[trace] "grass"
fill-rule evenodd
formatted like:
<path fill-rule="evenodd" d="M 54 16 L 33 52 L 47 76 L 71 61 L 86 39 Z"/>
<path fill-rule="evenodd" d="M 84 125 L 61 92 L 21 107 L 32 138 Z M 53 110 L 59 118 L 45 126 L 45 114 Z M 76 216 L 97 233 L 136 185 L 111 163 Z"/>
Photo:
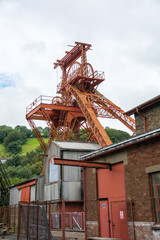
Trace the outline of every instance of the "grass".
<path fill-rule="evenodd" d="M 35 149 L 36 147 L 40 146 L 39 142 L 38 142 L 37 138 L 28 138 L 26 144 L 22 145 L 22 153 L 20 154 L 26 154 L 26 153 L 31 151 Z M 47 138 L 43 140 L 45 141 L 46 143 L 48 139 Z"/>
<path fill-rule="evenodd" d="M 26 144 L 22 145 L 22 152 L 20 154 L 24 155 L 28 152 L 32 151 L 33 150 L 37 147 L 41 145 L 39 143 L 37 139 L 38 138 L 28 138 Z M 6 157 L 10 155 L 8 152 L 6 152 L 4 147 L 3 144 L 0 144 L 0 157 Z M 43 140 L 46 142 L 49 140 L 46 138 Z"/>
<path fill-rule="evenodd" d="M 7 157 L 8 155 L 8 153 L 6 152 L 4 147 L 3 144 L 0 144 L 0 157 Z"/>

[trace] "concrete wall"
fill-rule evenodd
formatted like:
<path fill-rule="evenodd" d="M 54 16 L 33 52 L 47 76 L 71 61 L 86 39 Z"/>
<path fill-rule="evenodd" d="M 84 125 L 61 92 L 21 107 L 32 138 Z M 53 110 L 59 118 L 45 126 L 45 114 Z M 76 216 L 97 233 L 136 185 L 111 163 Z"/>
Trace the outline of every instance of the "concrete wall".
<path fill-rule="evenodd" d="M 154 130 L 158 128 L 160 128 L 160 103 L 157 103 L 153 105 L 152 106 L 142 110 L 140 110 L 140 114 L 141 113 L 145 116 L 146 120 L 146 132 Z M 144 133 L 144 126 L 143 117 L 137 113 L 135 114 L 136 128 L 136 135 L 138 135 Z"/>

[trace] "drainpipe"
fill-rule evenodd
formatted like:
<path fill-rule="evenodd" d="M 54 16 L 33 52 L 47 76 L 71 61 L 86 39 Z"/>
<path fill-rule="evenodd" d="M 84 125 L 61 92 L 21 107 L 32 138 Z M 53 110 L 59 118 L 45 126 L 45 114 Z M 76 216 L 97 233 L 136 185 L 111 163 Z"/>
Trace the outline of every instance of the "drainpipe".
<path fill-rule="evenodd" d="M 136 108 L 136 112 L 140 115 L 142 116 L 144 124 L 144 131 L 146 134 L 146 118 L 143 114 L 139 112 L 138 108 Z"/>
<path fill-rule="evenodd" d="M 85 219 L 84 223 L 85 231 L 85 240 L 87 240 L 87 234 L 86 230 L 87 232 L 86 221 L 86 201 L 85 186 L 85 167 L 83 167 L 83 194 L 84 208 L 84 212 L 85 216 L 84 221 Z"/>

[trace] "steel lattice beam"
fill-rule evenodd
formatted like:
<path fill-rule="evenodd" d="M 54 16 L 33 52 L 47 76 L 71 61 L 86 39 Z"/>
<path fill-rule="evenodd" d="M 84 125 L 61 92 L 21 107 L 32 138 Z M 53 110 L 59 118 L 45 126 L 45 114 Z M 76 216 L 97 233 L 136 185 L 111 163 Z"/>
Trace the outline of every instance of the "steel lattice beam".
<path fill-rule="evenodd" d="M 27 107 L 27 112 L 26 117 L 31 127 L 38 139 L 38 140 L 46 153 L 47 147 L 33 121 L 34 120 L 45 120 L 50 128 L 48 147 L 51 139 L 68 141 L 69 139 L 80 140 L 81 135 L 85 134 L 85 140 L 83 137 L 83 141 L 90 141 L 94 142 L 97 141 L 101 147 L 112 144 L 110 139 L 104 129 L 99 122 L 98 117 L 118 119 L 134 133 L 135 133 L 135 121 L 129 116 L 125 115 L 124 111 L 96 90 L 98 85 L 104 80 L 104 73 L 93 69 L 92 65 L 87 62 L 86 52 L 91 48 L 90 44 L 75 42 L 75 46 L 60 60 L 55 63 L 54 68 L 61 67 L 62 73 L 61 82 L 59 83 L 57 93 L 61 93 L 61 97 L 54 97 L 41 96 L 35 99 L 35 101 Z M 85 129 L 87 132 L 80 131 L 81 129 Z M 76 61 L 80 58 L 80 62 Z"/>
<path fill-rule="evenodd" d="M 77 89 L 72 86 L 70 86 L 70 90 L 72 94 L 73 94 L 76 99 L 76 100 L 84 115 L 90 127 L 91 128 L 94 135 L 101 147 L 106 147 L 104 146 L 112 144 L 111 140 L 110 139 L 104 129 L 100 123 L 89 102 L 88 103 L 85 97 L 85 94 L 83 94 Z"/>

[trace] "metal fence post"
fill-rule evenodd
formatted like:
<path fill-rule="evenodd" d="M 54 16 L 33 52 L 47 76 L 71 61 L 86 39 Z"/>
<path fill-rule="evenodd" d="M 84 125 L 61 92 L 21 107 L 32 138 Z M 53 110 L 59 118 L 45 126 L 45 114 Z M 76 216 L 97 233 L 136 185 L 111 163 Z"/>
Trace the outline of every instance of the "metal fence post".
<path fill-rule="evenodd" d="M 17 236 L 17 240 L 19 240 L 20 235 L 20 231 L 21 219 L 21 212 L 20 203 L 18 203 L 18 229 Z"/>
<path fill-rule="evenodd" d="M 73 229 L 73 213 L 70 214 L 71 220 L 71 229 Z"/>
<path fill-rule="evenodd" d="M 28 237 L 29 233 L 28 235 L 29 229 L 29 202 L 27 202 L 27 227 L 26 236 L 27 240 L 28 240 Z"/>
<path fill-rule="evenodd" d="M 85 240 L 87 240 L 87 234 L 86 219 L 86 202 L 85 187 L 85 167 L 83 167 L 83 194 L 84 208 L 84 213 L 85 215 L 84 220 L 84 224 L 85 236 Z"/>
<path fill-rule="evenodd" d="M 2 222 L 2 218 L 1 213 L 2 215 L 1 211 L 2 213 L 1 209 L 2 211 L 2 207 L 0 207 L 0 222 Z"/>
<path fill-rule="evenodd" d="M 62 230 L 63 238 L 61 239 L 65 240 L 65 202 L 63 198 L 62 201 Z"/>
<path fill-rule="evenodd" d="M 38 225 L 39 211 L 39 204 L 37 200 L 37 222 L 36 235 L 36 240 L 38 240 Z"/>
<path fill-rule="evenodd" d="M 16 222 L 15 224 L 16 216 L 16 209 L 17 205 L 15 205 L 14 208 L 14 218 L 13 222 L 14 220 L 13 225 L 13 230 L 15 233 L 15 228 Z"/>
<path fill-rule="evenodd" d="M 11 206 L 8 206 L 9 210 L 8 211 L 9 215 L 8 213 L 8 224 L 10 228 L 11 222 L 11 218 L 10 220 L 11 216 L 10 218 L 11 214 Z"/>
<path fill-rule="evenodd" d="M 51 204 L 49 200 L 49 232 L 48 230 L 49 234 L 49 240 L 50 240 L 51 230 L 50 225 L 51 227 L 51 213 L 50 215 L 51 209 Z"/>

